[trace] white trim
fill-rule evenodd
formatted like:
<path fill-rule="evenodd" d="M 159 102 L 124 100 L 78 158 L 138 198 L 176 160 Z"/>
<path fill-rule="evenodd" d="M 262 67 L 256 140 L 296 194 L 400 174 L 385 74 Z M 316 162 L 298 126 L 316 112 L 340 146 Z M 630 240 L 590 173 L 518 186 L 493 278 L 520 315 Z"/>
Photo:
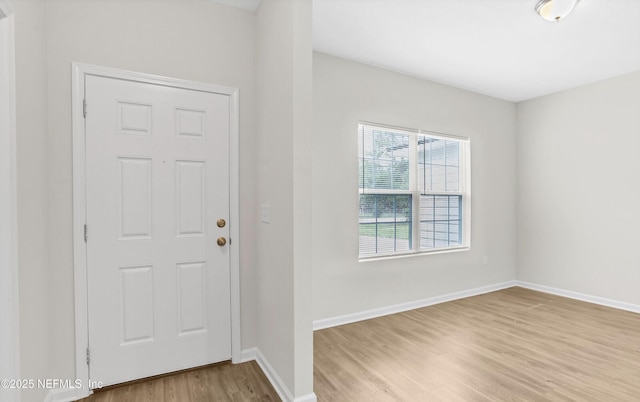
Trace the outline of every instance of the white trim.
<path fill-rule="evenodd" d="M 523 281 L 516 281 L 515 286 L 546 293 L 591 303 L 636 313 L 640 313 L 640 305 L 596 296 L 589 295 L 559 288 L 551 287 Z"/>
<path fill-rule="evenodd" d="M 429 255 L 433 255 L 469 251 L 471 248 L 467 246 L 458 246 L 460 247 L 439 248 L 432 251 L 404 252 L 388 253 L 390 254 L 380 253 L 373 256 L 363 257 L 359 257 L 358 262 L 361 263 L 365 263 L 375 261 L 379 261 L 403 258 L 410 257 L 417 257 Z M 413 225 L 417 227 L 419 225 Z"/>
<path fill-rule="evenodd" d="M 480 287 L 451 293 L 410 302 L 393 305 L 329 318 L 314 320 L 313 325 L 314 331 L 337 326 L 402 312 L 424 307 L 492 292 L 509 288 L 516 285 L 516 280 L 499 283 Z"/>
<path fill-rule="evenodd" d="M 312 393 L 305 395 L 301 397 L 296 397 L 294 400 L 294 402 L 316 402 L 317 400 L 317 396 L 312 391 Z"/>
<path fill-rule="evenodd" d="M 277 373 L 269 363 L 262 353 L 258 348 L 253 348 L 253 352 L 255 353 L 255 359 L 258 364 L 263 372 L 274 388 L 278 395 L 282 401 L 293 401 L 293 397 L 291 393 L 286 385 L 282 380 Z"/>
<path fill-rule="evenodd" d="M 88 300 L 86 254 L 86 245 L 83 240 L 85 217 L 85 151 L 84 124 L 82 102 L 84 98 L 84 73 L 79 66 L 72 65 L 72 145 L 73 185 L 73 234 L 74 256 L 74 287 L 75 309 L 75 343 L 76 377 L 85 384 L 89 384 L 89 372 L 86 360 L 86 350 L 88 346 Z M 82 396 L 88 396 L 90 392 L 87 388 Z"/>
<path fill-rule="evenodd" d="M 230 100 L 230 236 L 233 245 L 230 249 L 231 320 L 231 344 L 232 362 L 238 362 L 241 358 L 240 281 L 239 268 L 239 146 L 239 131 L 238 116 L 239 94 L 237 88 L 228 87 L 191 81 L 84 64 L 72 63 L 72 120 L 73 142 L 73 214 L 74 260 L 75 324 L 76 359 L 76 376 L 84 384 L 89 384 L 89 371 L 85 356 L 88 343 L 88 309 L 86 247 L 84 240 L 84 225 L 86 221 L 85 189 L 85 127 L 82 107 L 85 90 L 85 75 L 92 75 L 153 84 L 228 95 Z M 86 388 L 81 396 L 88 396 L 90 391 Z"/>
<path fill-rule="evenodd" d="M 254 359 L 273 387 L 280 398 L 284 401 L 293 401 L 293 396 L 278 374 L 269 363 L 262 353 L 259 348 L 253 348 L 246 350 L 248 356 L 253 355 Z"/>
<path fill-rule="evenodd" d="M 5 0 L 0 0 L 0 64 L 0 124 L 0 223 L 0 294 L 0 353 L 3 357 L 0 361 L 0 379 L 20 379 L 19 309 L 18 256 L 16 178 L 16 115 L 15 60 L 15 13 Z M 21 400 L 20 390 L 0 388 L 0 402 L 16 402 Z"/>
<path fill-rule="evenodd" d="M 259 348 L 255 348 L 256 357 L 256 361 L 271 384 L 280 398 L 285 402 L 293 402 L 302 401 L 302 399 L 294 398 L 289 390 L 278 374 L 269 363 L 262 353 Z M 317 399 L 313 399 L 314 402 Z M 305 394 L 305 398 L 307 397 Z M 306 401 L 307 399 L 303 399 Z M 307 400 L 311 401 L 311 399 Z"/>
<path fill-rule="evenodd" d="M 43 402 L 67 402 L 74 401 L 78 400 L 87 396 L 82 388 L 66 388 L 62 389 L 51 389 L 48 393 Z"/>
<path fill-rule="evenodd" d="M 432 137 L 436 137 L 440 139 L 449 140 L 447 139 L 461 140 L 465 141 L 471 139 L 468 137 L 459 135 L 444 133 L 436 131 L 419 129 L 409 128 L 406 127 L 379 123 L 363 120 L 359 120 L 357 124 L 373 127 L 383 128 L 386 130 L 394 131 L 399 134 L 407 134 L 405 133 L 427 135 Z"/>
<path fill-rule="evenodd" d="M 239 363 L 244 363 L 256 360 L 257 354 L 257 347 L 253 347 L 248 349 L 243 349 L 241 352 L 241 357 Z"/>
<path fill-rule="evenodd" d="M 238 89 L 231 89 L 230 98 L 230 136 L 229 140 L 230 148 L 230 159 L 229 163 L 230 185 L 229 191 L 230 203 L 230 240 L 229 244 L 230 248 L 230 281 L 231 285 L 230 294 L 231 302 L 232 362 L 237 363 L 242 357 L 241 332 L 241 306 L 240 279 L 240 219 L 239 208 L 240 204 L 239 187 L 240 176 L 239 169 L 240 152 L 239 147 L 239 93 Z"/>
<path fill-rule="evenodd" d="M 308 394 L 301 397 L 294 398 L 288 388 L 284 383 L 279 376 L 266 359 L 260 350 L 256 347 L 246 349 L 242 350 L 241 355 L 242 357 L 240 363 L 244 363 L 255 360 L 281 399 L 286 402 L 314 402 L 318 400 L 314 393 Z"/>
<path fill-rule="evenodd" d="M 636 313 L 640 313 L 640 305 L 581 293 L 563 289 L 541 285 L 523 281 L 515 280 L 457 292 L 415 301 L 388 306 L 339 316 L 316 320 L 312 323 L 314 331 L 324 329 L 388 315 L 469 297 L 517 286 L 528 289 L 556 295 L 569 298 Z"/>

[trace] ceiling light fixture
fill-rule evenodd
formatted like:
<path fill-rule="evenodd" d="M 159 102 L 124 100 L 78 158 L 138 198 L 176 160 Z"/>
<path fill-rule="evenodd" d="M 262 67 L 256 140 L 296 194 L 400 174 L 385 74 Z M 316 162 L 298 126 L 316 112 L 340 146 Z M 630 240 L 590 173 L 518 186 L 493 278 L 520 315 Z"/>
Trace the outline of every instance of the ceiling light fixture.
<path fill-rule="evenodd" d="M 558 21 L 566 17 L 573 10 L 576 5 L 580 0 L 540 0 L 535 8 L 536 12 L 546 20 L 551 21 Z"/>

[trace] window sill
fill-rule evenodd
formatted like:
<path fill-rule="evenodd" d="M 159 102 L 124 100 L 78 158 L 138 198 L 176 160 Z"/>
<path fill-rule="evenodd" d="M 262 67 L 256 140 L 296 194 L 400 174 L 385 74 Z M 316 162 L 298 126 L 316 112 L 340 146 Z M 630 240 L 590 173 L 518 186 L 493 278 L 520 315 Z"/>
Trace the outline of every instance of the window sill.
<path fill-rule="evenodd" d="M 427 251 L 404 253 L 399 253 L 380 255 L 373 256 L 367 257 L 360 257 L 357 262 L 365 263 L 369 262 L 397 259 L 412 257 L 415 257 L 431 255 L 435 255 L 468 251 L 470 250 L 470 246 L 461 246 L 463 247 L 448 248 L 444 248 L 431 251 Z"/>

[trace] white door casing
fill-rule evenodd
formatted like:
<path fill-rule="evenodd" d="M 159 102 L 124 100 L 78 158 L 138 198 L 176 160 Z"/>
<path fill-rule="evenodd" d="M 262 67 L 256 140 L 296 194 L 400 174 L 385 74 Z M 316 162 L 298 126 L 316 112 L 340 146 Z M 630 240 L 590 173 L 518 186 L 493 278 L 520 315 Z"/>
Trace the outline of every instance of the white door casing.
<path fill-rule="evenodd" d="M 237 239 L 237 90 L 90 66 L 74 65 L 75 93 L 87 101 L 87 115 L 81 138 L 74 133 L 74 165 L 74 191 L 83 190 L 83 198 L 74 193 L 74 242 L 83 252 L 76 252 L 76 301 L 85 295 L 85 310 L 76 302 L 76 334 L 88 330 L 87 344 L 77 338 L 76 350 L 79 355 L 88 344 L 91 354 L 86 380 L 91 376 L 92 385 L 108 385 L 228 359 L 239 360 L 239 296 L 237 244 L 216 245 L 216 238 Z M 85 355 L 76 358 L 79 379 L 86 364 Z M 215 225 L 219 217 L 228 222 L 223 228 Z M 84 243 L 84 221 L 87 225 L 88 242 Z M 78 147 L 84 147 L 83 158 L 75 153 Z"/>

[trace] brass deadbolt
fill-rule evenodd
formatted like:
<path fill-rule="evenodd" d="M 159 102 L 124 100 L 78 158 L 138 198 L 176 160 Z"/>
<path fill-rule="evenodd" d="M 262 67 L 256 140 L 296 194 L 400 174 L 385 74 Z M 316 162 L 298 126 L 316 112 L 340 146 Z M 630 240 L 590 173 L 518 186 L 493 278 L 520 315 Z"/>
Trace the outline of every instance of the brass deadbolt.
<path fill-rule="evenodd" d="M 226 223 L 227 222 L 223 219 L 218 219 L 217 221 L 217 225 L 220 229 L 221 228 L 225 227 Z"/>

